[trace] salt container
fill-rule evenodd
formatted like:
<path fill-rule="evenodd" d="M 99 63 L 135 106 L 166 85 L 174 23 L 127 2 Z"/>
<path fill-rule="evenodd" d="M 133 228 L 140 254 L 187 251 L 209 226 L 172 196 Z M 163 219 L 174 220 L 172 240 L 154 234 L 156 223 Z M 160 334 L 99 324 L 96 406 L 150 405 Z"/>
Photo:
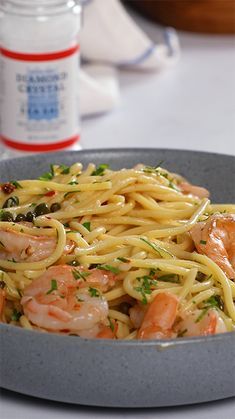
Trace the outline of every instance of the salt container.
<path fill-rule="evenodd" d="M 13 150 L 17 153 L 57 151 L 68 148 L 79 148 L 78 143 L 80 137 L 78 72 L 79 68 L 79 36 L 81 16 L 81 9 L 78 0 L 0 0 L 0 86 L 1 124 L 0 139 L 5 149 Z"/>

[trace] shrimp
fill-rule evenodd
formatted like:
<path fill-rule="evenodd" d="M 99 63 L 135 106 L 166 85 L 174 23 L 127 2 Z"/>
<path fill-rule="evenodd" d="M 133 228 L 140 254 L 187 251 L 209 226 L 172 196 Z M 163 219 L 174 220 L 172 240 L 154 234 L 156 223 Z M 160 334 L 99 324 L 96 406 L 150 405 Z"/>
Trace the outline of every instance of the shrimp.
<path fill-rule="evenodd" d="M 144 318 L 146 311 L 146 306 L 145 306 L 142 304 L 135 304 L 134 306 L 130 308 L 129 313 L 131 321 L 133 325 L 136 329 L 139 329 L 144 319 Z"/>
<path fill-rule="evenodd" d="M 112 327 L 110 326 L 102 325 L 102 327 L 100 327 L 100 331 L 99 332 L 96 336 L 97 338 L 108 339 L 114 339 L 116 336 L 117 331 L 118 327 L 118 326 L 117 322 L 113 321 L 112 322 Z"/>
<path fill-rule="evenodd" d="M 193 185 L 187 182 L 181 182 L 179 185 L 180 188 L 183 193 L 187 194 L 191 194 L 198 197 L 199 198 L 208 198 L 210 195 L 209 191 L 203 187 L 198 187 L 200 186 Z"/>
<path fill-rule="evenodd" d="M 212 216 L 205 222 L 200 222 L 195 225 L 190 232 L 192 238 L 199 253 L 207 255 L 210 258 L 219 266 L 230 279 L 235 279 L 235 215 L 229 214 L 217 214 Z"/>
<path fill-rule="evenodd" d="M 108 315 L 108 303 L 100 293 L 96 296 L 92 296 L 89 291 L 89 287 L 82 287 L 84 280 L 81 278 L 76 279 L 76 275 L 74 275 L 74 268 L 67 265 L 57 265 L 49 268 L 43 275 L 36 279 L 25 289 L 23 297 L 21 301 L 25 315 L 33 324 L 42 328 L 52 331 L 80 333 L 79 331 L 89 330 L 97 325 L 107 323 Z"/>
<path fill-rule="evenodd" d="M 209 309 L 203 316 L 203 310 L 196 310 L 188 315 L 185 319 L 178 323 L 177 328 L 179 332 L 185 337 L 198 336 L 202 336 L 220 333 L 223 333 L 227 331 L 225 324 L 223 320 L 215 309 Z"/>
<path fill-rule="evenodd" d="M 45 259 L 51 255 L 54 251 L 56 247 L 56 239 L 53 237 L 43 236 L 35 236 L 20 232 L 12 230 L 9 228 L 0 228 L 0 259 L 8 260 L 12 259 L 17 262 L 23 261 L 32 262 L 36 262 Z M 65 246 L 64 253 L 70 253 L 74 247 L 74 242 L 69 241 Z"/>
<path fill-rule="evenodd" d="M 178 299 L 174 294 L 163 292 L 156 295 L 154 299 L 150 304 L 145 313 L 143 321 L 137 335 L 137 339 L 161 339 L 172 338 L 176 337 L 176 333 L 173 330 L 173 326 L 176 319 L 178 306 Z"/>
<path fill-rule="evenodd" d="M 79 336 L 85 338 L 95 338 L 110 339 L 114 339 L 116 338 L 116 334 L 118 327 L 118 325 L 116 321 L 112 320 L 112 326 L 110 320 L 110 325 L 106 325 L 101 323 L 97 324 L 93 327 L 89 329 L 85 330 L 79 331 Z"/>
<path fill-rule="evenodd" d="M 86 283 L 87 283 L 91 286 L 97 287 L 103 292 L 105 292 L 112 288 L 115 284 L 117 279 L 118 279 L 118 276 L 110 271 L 105 270 L 101 269 L 96 269 L 96 268 L 89 271 L 89 275 L 86 279 Z M 83 268 L 80 269 L 83 270 Z"/>

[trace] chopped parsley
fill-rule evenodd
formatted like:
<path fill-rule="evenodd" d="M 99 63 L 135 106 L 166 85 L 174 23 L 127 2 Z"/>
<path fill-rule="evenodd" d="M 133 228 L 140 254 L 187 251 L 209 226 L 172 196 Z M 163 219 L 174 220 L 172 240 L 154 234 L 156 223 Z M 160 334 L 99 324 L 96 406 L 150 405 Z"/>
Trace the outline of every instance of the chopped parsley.
<path fill-rule="evenodd" d="M 213 295 L 215 296 L 211 296 L 206 302 L 206 304 L 210 306 L 211 307 L 218 308 L 222 310 L 224 309 L 224 304 L 222 298 L 218 295 Z"/>
<path fill-rule="evenodd" d="M 23 296 L 22 291 L 18 288 L 17 287 L 17 291 L 20 297 L 22 297 Z"/>
<path fill-rule="evenodd" d="M 91 223 L 89 222 L 85 222 L 82 224 L 90 233 L 91 229 Z"/>
<path fill-rule="evenodd" d="M 77 269 L 76 269 L 72 271 L 72 273 L 74 277 L 75 280 L 81 279 L 85 281 L 86 281 L 86 279 L 90 274 L 90 272 L 82 272 Z"/>
<path fill-rule="evenodd" d="M 109 165 L 107 164 L 101 164 L 92 172 L 91 176 L 103 176 L 105 172 L 105 170 L 109 168 Z"/>
<path fill-rule="evenodd" d="M 177 187 L 173 182 L 174 181 L 169 180 L 169 186 L 168 184 L 169 188 L 170 188 L 179 192 L 180 191 Z"/>
<path fill-rule="evenodd" d="M 156 274 L 157 270 L 160 270 L 158 268 L 156 269 L 150 269 L 149 274 L 150 277 L 154 277 Z"/>
<path fill-rule="evenodd" d="M 206 245 L 207 241 L 203 240 L 200 240 L 200 244 Z"/>
<path fill-rule="evenodd" d="M 166 274 L 168 275 L 164 275 L 160 277 L 158 277 L 159 282 L 160 281 L 167 282 L 176 283 L 180 283 L 179 276 L 180 275 L 174 274 Z"/>
<path fill-rule="evenodd" d="M 141 240 L 147 244 L 154 250 L 159 254 L 160 257 L 161 255 L 156 245 L 145 239 L 141 237 L 140 236 L 140 240 Z"/>
<path fill-rule="evenodd" d="M 38 180 L 45 181 L 51 181 L 53 179 L 54 175 L 53 173 L 49 172 L 45 172 L 45 173 L 41 175 L 38 179 Z"/>
<path fill-rule="evenodd" d="M 150 166 L 144 166 L 146 167 L 142 170 L 146 173 L 154 173 L 163 177 L 168 180 L 168 187 L 177 191 L 179 191 L 179 189 L 175 184 L 173 179 L 169 179 L 169 174 L 167 173 L 161 173 L 159 170 L 160 166 L 162 165 L 163 161 L 160 161 L 158 165 L 154 167 Z"/>
<path fill-rule="evenodd" d="M 22 185 L 18 182 L 13 180 L 14 181 L 10 181 L 10 183 L 14 186 L 15 186 L 16 189 L 23 189 Z"/>
<path fill-rule="evenodd" d="M 128 263 L 130 261 L 126 258 L 122 257 L 119 257 L 116 259 L 124 263 Z"/>
<path fill-rule="evenodd" d="M 19 321 L 19 320 L 22 315 L 22 313 L 18 311 L 15 309 L 14 308 L 11 318 L 13 321 Z"/>
<path fill-rule="evenodd" d="M 149 291 L 145 292 L 143 288 L 144 287 L 134 287 L 134 288 L 137 292 L 141 293 L 142 297 L 142 302 L 145 306 L 147 303 L 147 301 L 146 294 L 150 294 L 151 292 L 152 291 L 148 292 Z"/>
<path fill-rule="evenodd" d="M 64 194 L 64 198 L 65 198 L 71 194 L 76 193 L 81 191 L 79 190 L 73 190 L 75 191 L 70 191 Z"/>
<path fill-rule="evenodd" d="M 110 318 L 111 317 L 108 317 L 109 325 L 109 326 L 112 331 L 113 333 L 114 331 L 114 324 Z"/>
<path fill-rule="evenodd" d="M 158 170 L 160 166 L 161 166 L 164 161 L 162 161 L 164 160 L 160 161 L 157 165 L 153 167 L 154 166 L 145 166 L 143 170 L 146 173 L 154 173 L 159 174 Z"/>
<path fill-rule="evenodd" d="M 169 181 L 169 174 L 167 173 L 160 173 L 160 175 Z"/>
<path fill-rule="evenodd" d="M 157 283 L 158 282 L 154 279 L 152 279 L 152 277 L 145 275 L 145 276 L 137 278 L 137 279 L 141 284 L 140 286 L 136 287 L 133 288 L 142 295 L 142 302 L 143 304 L 147 304 L 147 299 L 146 295 L 147 295 L 151 294 L 153 286 L 154 287 L 156 287 Z"/>
<path fill-rule="evenodd" d="M 115 274 L 121 273 L 120 272 L 120 270 L 116 267 L 110 265 L 106 265 L 107 264 L 103 265 L 97 265 L 97 269 L 103 270 L 110 271 Z"/>
<path fill-rule="evenodd" d="M 173 255 L 165 249 L 164 249 L 161 247 L 152 242 L 151 242 L 146 239 L 142 237 L 140 237 L 140 241 L 141 240 L 147 244 L 155 251 L 159 254 L 160 257 L 162 257 L 161 251 L 162 252 L 166 253 L 172 257 L 173 257 Z"/>
<path fill-rule="evenodd" d="M 208 311 L 210 309 L 215 308 L 213 309 L 218 309 L 218 308 L 222 310 L 224 309 L 224 305 L 223 301 L 219 295 L 216 295 L 212 296 L 208 299 L 205 302 L 205 304 L 202 310 L 202 311 L 195 321 L 195 323 L 197 323 L 201 321 Z"/>
<path fill-rule="evenodd" d="M 78 182 L 76 181 L 72 181 L 67 184 L 71 185 L 78 185 Z"/>
<path fill-rule="evenodd" d="M 46 293 L 46 295 L 48 295 L 52 293 L 54 291 L 58 289 L 57 281 L 56 279 L 52 279 L 51 282 L 51 287 Z"/>
<path fill-rule="evenodd" d="M 195 323 L 199 323 L 201 321 L 208 311 L 210 307 L 205 307 L 201 312 L 200 314 L 195 321 Z"/>
<path fill-rule="evenodd" d="M 62 164 L 59 166 L 60 171 L 61 169 L 61 174 L 69 174 L 70 172 L 70 167 L 66 165 Z"/>
<path fill-rule="evenodd" d="M 89 287 L 88 291 L 89 291 L 91 297 L 99 297 L 100 295 L 99 289 L 98 291 L 96 288 Z"/>
<path fill-rule="evenodd" d="M 54 167 L 54 165 L 52 164 L 50 164 L 51 173 L 53 177 L 55 176 Z"/>

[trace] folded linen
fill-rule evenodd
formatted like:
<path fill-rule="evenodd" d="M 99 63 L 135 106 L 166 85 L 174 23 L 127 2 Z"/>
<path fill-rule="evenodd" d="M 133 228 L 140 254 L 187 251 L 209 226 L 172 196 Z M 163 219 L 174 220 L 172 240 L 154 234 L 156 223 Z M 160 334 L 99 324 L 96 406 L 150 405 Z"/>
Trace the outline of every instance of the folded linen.
<path fill-rule="evenodd" d="M 180 49 L 177 35 L 174 29 L 168 27 L 164 31 L 164 42 L 160 44 L 154 44 L 152 41 L 138 25 L 119 0 L 83 0 L 83 27 L 81 33 L 81 42 L 82 60 L 90 64 L 89 69 L 89 74 L 85 74 L 87 68 L 82 65 L 82 72 L 80 78 L 81 99 L 82 105 L 81 107 L 82 115 L 86 115 L 109 111 L 117 106 L 119 99 L 117 72 L 112 72 L 107 66 L 111 66 L 121 69 L 126 68 L 135 70 L 158 71 L 162 70 L 176 63 L 180 54 Z M 92 71 L 92 63 L 95 63 L 94 69 Z M 97 67 L 97 63 L 102 65 L 102 67 Z"/>

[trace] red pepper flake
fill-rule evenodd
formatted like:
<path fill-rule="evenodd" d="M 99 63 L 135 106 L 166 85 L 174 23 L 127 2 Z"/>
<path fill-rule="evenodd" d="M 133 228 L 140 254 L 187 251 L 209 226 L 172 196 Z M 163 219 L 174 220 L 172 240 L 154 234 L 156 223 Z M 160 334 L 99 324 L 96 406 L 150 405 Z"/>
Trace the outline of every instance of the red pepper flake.
<path fill-rule="evenodd" d="M 53 191 L 49 191 L 44 195 L 47 197 L 51 197 L 55 195 L 56 193 L 56 192 L 52 190 Z"/>
<path fill-rule="evenodd" d="M 6 194 L 10 194 L 17 188 L 11 183 L 6 183 L 1 185 L 1 190 Z"/>

